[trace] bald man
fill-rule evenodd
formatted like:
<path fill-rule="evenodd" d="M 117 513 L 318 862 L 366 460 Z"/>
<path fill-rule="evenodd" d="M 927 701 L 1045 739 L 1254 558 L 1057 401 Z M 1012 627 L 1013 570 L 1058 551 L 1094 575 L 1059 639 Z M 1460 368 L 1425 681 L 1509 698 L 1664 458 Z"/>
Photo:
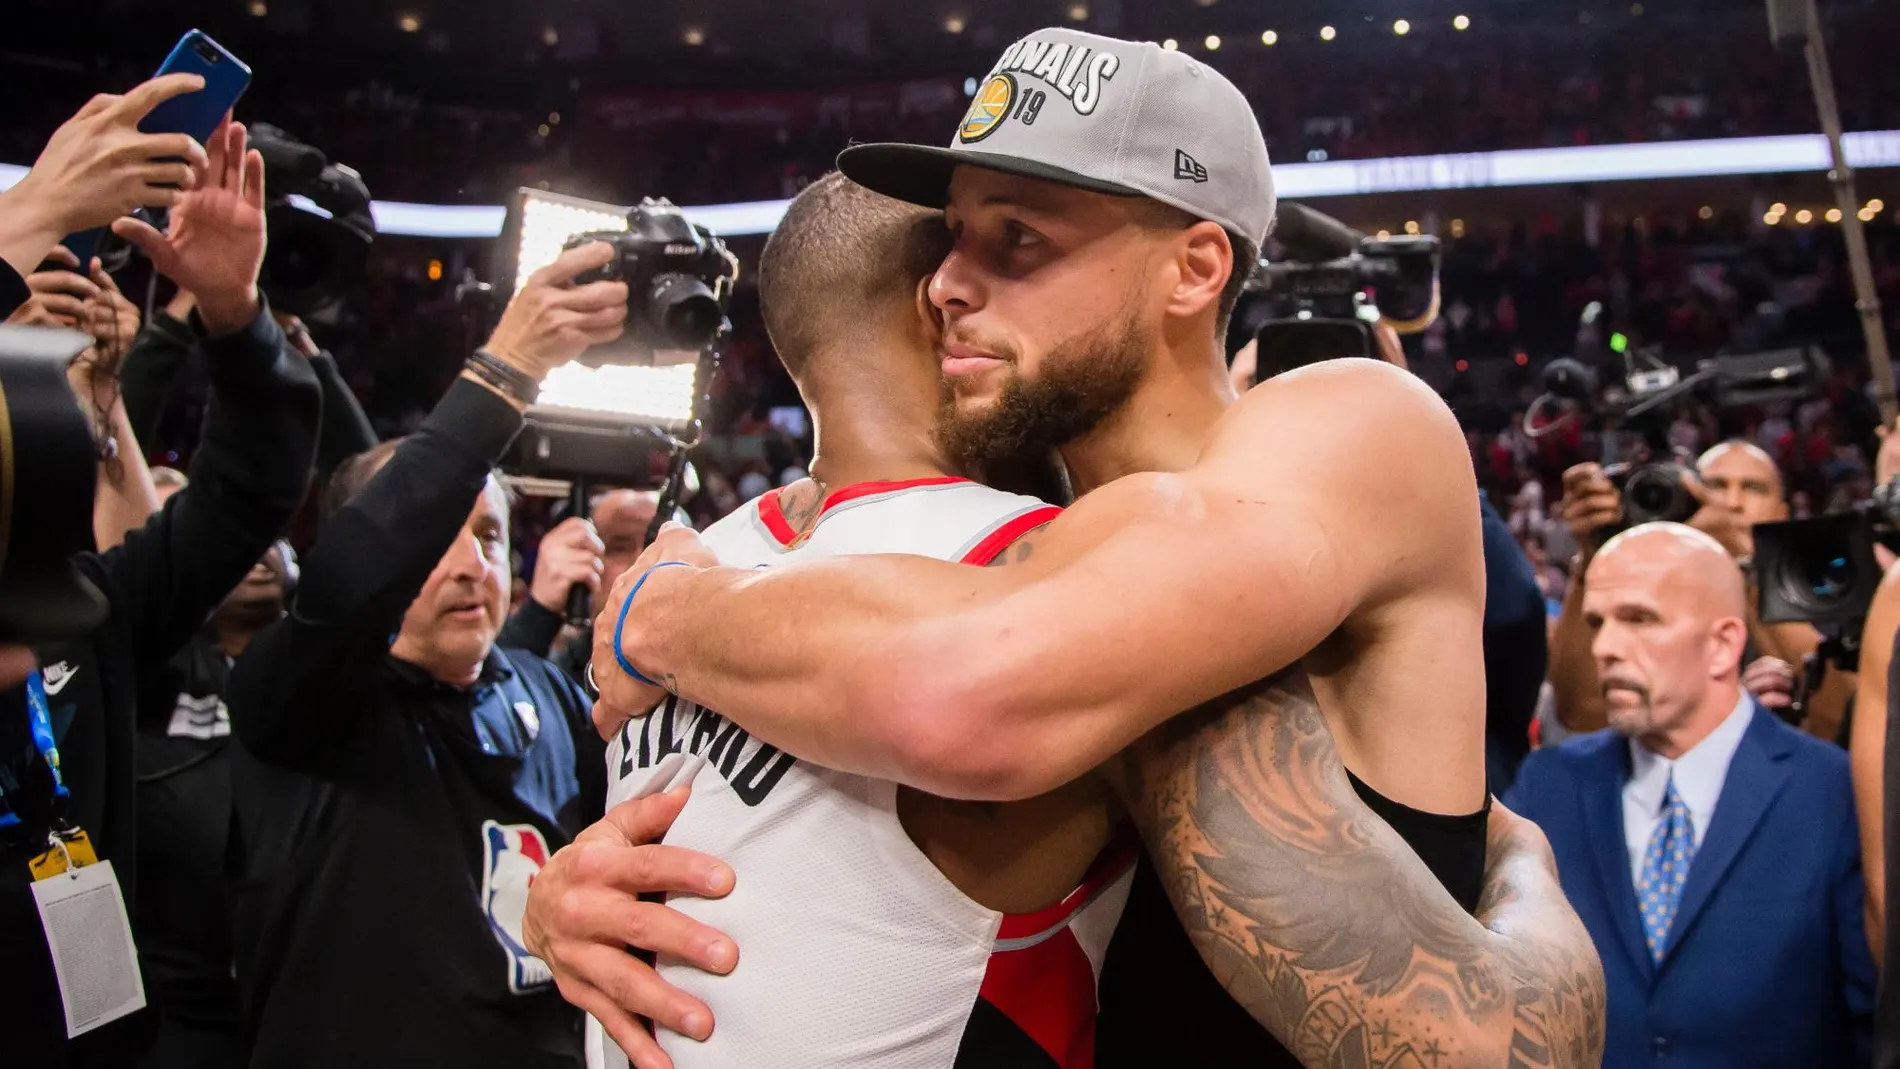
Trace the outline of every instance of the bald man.
<path fill-rule="evenodd" d="M 608 589 L 638 557 L 647 544 L 647 534 L 657 511 L 658 495 L 656 491 L 622 490 L 607 491 L 595 497 L 592 504 L 592 521 L 604 546 L 604 569 L 602 575 L 602 589 Z"/>
<path fill-rule="evenodd" d="M 1598 948 L 1608 983 L 1606 1066 L 1842 1067 L 1867 1065 L 1874 970 L 1865 939 L 1860 852 L 1845 753 L 1785 725 L 1742 690 L 1737 668 L 1746 638 L 1746 591 L 1741 571 L 1722 542 L 1687 525 L 1653 522 L 1616 535 L 1597 552 L 1585 576 L 1581 603 L 1609 728 L 1532 754 L 1505 803 L 1541 826 L 1555 850 L 1563 886 Z"/>
<path fill-rule="evenodd" d="M 1590 637 L 1583 625 L 1581 579 L 1605 530 L 1624 520 L 1621 496 L 1600 465 L 1586 462 L 1564 472 L 1562 514 L 1582 552 L 1572 568 L 1570 585 L 1552 638 L 1550 672 L 1559 720 L 1571 731 L 1590 731 L 1606 726 L 1606 713 L 1590 653 Z M 1771 456 L 1750 442 L 1733 440 L 1718 444 L 1701 455 L 1695 466 L 1699 480 L 1686 484 L 1703 506 L 1688 524 L 1712 536 L 1737 562 L 1753 557 L 1753 525 L 1787 520 L 1789 513 L 1782 477 Z M 1761 624 L 1755 614 L 1755 594 L 1749 588 L 1745 598 L 1745 683 L 1772 708 L 1785 708 L 1798 682 L 1802 664 L 1821 642 L 1821 634 L 1808 623 Z M 1854 674 L 1830 668 L 1820 689 L 1811 697 L 1803 727 L 1818 738 L 1837 739 L 1845 706 L 1857 683 Z"/>

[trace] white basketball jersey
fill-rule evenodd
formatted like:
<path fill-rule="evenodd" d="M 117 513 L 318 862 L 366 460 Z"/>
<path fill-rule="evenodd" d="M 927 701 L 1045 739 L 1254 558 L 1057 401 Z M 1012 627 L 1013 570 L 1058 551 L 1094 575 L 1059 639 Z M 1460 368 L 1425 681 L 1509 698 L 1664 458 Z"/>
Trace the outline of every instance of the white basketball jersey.
<path fill-rule="evenodd" d="M 948 1069 L 958 1065 L 1045 1065 L 1058 1069 L 1086 1069 L 1092 1063 L 1096 985 L 1104 953 L 1127 896 L 1135 849 L 1126 843 L 1106 853 L 1077 890 L 1055 906 L 1026 916 L 1002 915 L 967 898 L 918 850 L 897 819 L 895 784 L 818 768 L 765 745 L 711 711 L 676 698 L 623 730 L 609 746 L 609 805 L 691 783 L 691 798 L 664 841 L 724 859 L 738 874 L 733 893 L 718 901 L 673 895 L 670 906 L 732 937 L 741 950 L 737 968 L 724 978 L 662 959 L 660 975 L 714 1009 L 715 1033 L 703 1044 L 660 1028 L 657 1039 L 679 1069 Z M 800 543 L 771 491 L 712 526 L 703 537 L 725 565 L 753 568 L 839 554 L 903 552 L 980 565 L 1060 511 L 1052 506 L 958 478 L 853 485 L 831 493 L 809 535 Z M 625 1056 L 589 1019 L 589 1065 L 624 1068 Z"/>

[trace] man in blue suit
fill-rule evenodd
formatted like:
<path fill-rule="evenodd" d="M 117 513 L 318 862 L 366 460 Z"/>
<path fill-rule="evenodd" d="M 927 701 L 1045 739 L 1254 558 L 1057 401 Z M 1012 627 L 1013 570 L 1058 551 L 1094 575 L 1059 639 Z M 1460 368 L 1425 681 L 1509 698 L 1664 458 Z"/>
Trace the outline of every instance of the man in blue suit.
<path fill-rule="evenodd" d="M 1868 1064 L 1874 972 L 1864 935 L 1860 857 L 1846 754 L 1784 725 L 1739 687 L 1738 668 L 1746 638 L 1743 577 L 1717 541 L 1687 526 L 1658 523 L 1632 528 L 1603 546 L 1585 574 L 1584 612 L 1611 728 L 1530 755 L 1505 803 L 1541 826 L 1555 852 L 1564 889 L 1599 949 L 1608 985 L 1606 1067 L 1827 1069 Z"/>

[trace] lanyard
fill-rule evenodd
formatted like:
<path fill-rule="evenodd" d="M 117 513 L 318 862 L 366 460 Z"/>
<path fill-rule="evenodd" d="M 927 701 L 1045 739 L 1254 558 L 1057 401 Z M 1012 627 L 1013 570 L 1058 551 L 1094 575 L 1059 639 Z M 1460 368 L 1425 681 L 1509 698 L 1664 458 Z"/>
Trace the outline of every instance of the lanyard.
<path fill-rule="evenodd" d="M 62 809 L 69 796 L 69 792 L 63 781 L 59 756 L 42 677 L 37 669 L 27 676 L 25 687 L 29 731 L 35 748 L 44 760 L 52 779 L 56 801 Z M 6 801 L 4 786 L 0 786 L 0 828 L 17 825 L 21 822 Z"/>

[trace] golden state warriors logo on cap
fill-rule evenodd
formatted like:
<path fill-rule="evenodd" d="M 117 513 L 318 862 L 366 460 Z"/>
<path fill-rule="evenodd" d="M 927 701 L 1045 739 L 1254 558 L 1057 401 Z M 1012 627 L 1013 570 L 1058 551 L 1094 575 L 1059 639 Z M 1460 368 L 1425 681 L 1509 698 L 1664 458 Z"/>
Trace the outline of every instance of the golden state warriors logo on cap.
<path fill-rule="evenodd" d="M 974 96 L 970 107 L 959 128 L 958 140 L 964 143 L 973 143 L 981 140 L 993 132 L 1010 113 L 1016 97 L 1017 83 L 1009 73 L 999 73 L 990 77 Z"/>

